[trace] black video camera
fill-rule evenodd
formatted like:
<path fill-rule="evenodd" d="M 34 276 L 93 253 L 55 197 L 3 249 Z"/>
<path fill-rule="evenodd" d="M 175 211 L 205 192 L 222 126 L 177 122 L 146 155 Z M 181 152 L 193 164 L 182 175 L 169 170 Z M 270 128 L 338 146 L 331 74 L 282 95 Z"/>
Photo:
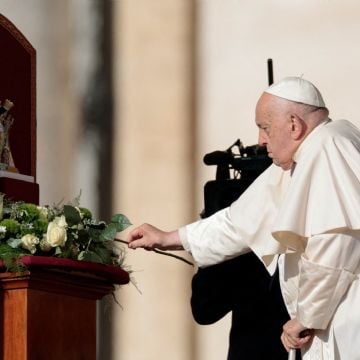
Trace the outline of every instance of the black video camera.
<path fill-rule="evenodd" d="M 204 156 L 203 160 L 206 165 L 217 165 L 216 176 L 216 180 L 207 182 L 204 187 L 204 201 L 205 207 L 201 214 L 202 218 L 208 217 L 217 211 L 222 209 L 228 206 L 240 196 L 246 189 L 272 162 L 268 155 L 265 147 L 255 145 L 244 147 L 239 139 L 225 151 L 216 151 L 209 153 Z"/>

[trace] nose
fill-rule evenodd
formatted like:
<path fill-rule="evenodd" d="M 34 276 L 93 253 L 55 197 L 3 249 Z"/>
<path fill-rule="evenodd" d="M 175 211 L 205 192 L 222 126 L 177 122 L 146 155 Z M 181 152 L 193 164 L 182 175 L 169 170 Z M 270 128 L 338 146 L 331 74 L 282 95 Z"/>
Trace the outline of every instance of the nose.
<path fill-rule="evenodd" d="M 261 146 L 266 146 L 267 142 L 267 137 L 261 129 L 259 131 L 258 140 L 258 144 Z"/>

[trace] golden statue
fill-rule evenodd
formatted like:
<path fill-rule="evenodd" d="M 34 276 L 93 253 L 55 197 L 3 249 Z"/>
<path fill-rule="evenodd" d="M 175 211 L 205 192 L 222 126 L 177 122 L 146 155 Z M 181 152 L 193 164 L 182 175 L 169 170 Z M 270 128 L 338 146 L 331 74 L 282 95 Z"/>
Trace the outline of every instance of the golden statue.
<path fill-rule="evenodd" d="M 9 132 L 14 120 L 13 116 L 9 113 L 10 109 L 15 105 L 10 100 L 6 99 L 3 103 L 3 105 L 0 101 L 0 170 L 12 171 L 13 172 L 18 172 L 15 166 L 13 158 L 11 153 L 9 137 Z"/>

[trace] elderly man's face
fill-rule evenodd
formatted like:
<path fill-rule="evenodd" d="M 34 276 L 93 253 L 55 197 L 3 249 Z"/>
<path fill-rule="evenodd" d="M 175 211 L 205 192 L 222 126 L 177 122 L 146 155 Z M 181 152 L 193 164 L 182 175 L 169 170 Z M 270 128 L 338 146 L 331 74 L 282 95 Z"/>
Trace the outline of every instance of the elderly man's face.
<path fill-rule="evenodd" d="M 256 109 L 256 124 L 259 129 L 259 137 L 258 141 L 261 146 L 266 146 L 269 157 L 272 158 L 274 164 L 281 167 L 282 169 L 286 170 L 290 169 L 293 163 L 292 157 L 294 153 L 294 143 L 291 136 L 291 122 L 282 109 L 279 109 L 273 95 L 263 94 L 258 103 Z"/>

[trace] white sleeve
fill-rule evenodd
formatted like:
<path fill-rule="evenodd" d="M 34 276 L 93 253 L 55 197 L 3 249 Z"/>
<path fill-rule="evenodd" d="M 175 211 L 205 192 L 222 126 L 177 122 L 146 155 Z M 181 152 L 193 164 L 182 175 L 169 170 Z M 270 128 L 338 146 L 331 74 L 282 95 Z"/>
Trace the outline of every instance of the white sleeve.
<path fill-rule="evenodd" d="M 355 272 L 358 271 L 360 256 L 360 232 L 353 231 L 347 234 L 327 234 L 317 235 L 309 238 L 305 251 L 301 258 L 301 264 L 299 282 L 299 288 L 297 310 L 297 318 L 300 323 L 308 328 L 325 329 L 328 325 L 337 307 L 342 300 L 351 283 L 356 277 Z"/>
<path fill-rule="evenodd" d="M 274 255 L 286 251 L 271 235 L 271 228 L 279 204 L 290 180 L 290 171 L 286 172 L 272 164 L 252 183 L 230 207 L 221 210 L 209 217 L 179 229 L 179 234 L 184 249 L 191 252 L 198 265 L 203 267 L 219 263 L 245 253 L 252 251 L 270 268 L 273 263 Z"/>
<path fill-rule="evenodd" d="M 179 235 L 184 249 L 190 252 L 197 263 L 200 267 L 204 267 L 216 264 L 251 251 L 249 247 L 242 241 L 237 233 L 235 228 L 231 221 L 229 207 L 221 210 L 209 217 L 185 226 L 179 229 Z"/>

